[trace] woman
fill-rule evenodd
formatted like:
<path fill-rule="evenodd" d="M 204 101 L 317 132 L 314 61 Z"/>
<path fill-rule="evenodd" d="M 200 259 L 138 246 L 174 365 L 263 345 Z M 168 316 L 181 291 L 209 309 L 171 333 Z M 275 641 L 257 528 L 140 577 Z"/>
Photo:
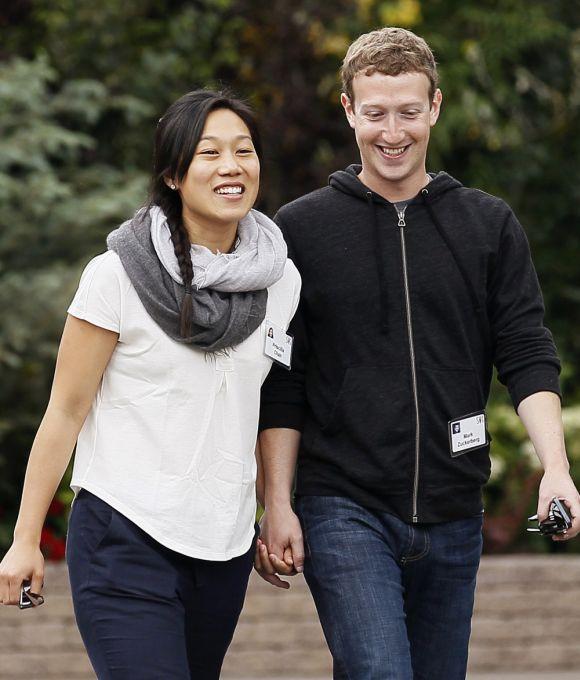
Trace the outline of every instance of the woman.
<path fill-rule="evenodd" d="M 108 251 L 92 260 L 86 267 L 65 323 L 49 405 L 32 447 L 13 544 L 0 565 L 0 601 L 16 605 L 23 580 L 31 579 L 31 593 L 41 594 L 44 561 L 38 544 L 45 513 L 65 470 L 78 436 L 72 482 L 75 493 L 67 541 L 67 558 L 77 622 L 98 679 L 218 678 L 243 602 L 253 558 L 255 535 L 256 438 L 260 388 L 272 362 L 265 352 L 267 327 L 286 329 L 298 302 L 300 280 L 276 224 L 252 208 L 259 190 L 260 144 L 253 115 L 244 103 L 220 92 L 193 91 L 174 103 L 159 122 L 155 141 L 154 168 L 150 204 L 108 236 Z"/>

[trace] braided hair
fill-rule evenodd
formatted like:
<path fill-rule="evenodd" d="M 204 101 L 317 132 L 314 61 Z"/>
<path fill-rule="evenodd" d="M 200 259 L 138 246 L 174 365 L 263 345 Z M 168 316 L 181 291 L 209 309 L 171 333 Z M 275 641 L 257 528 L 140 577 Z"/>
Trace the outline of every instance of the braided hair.
<path fill-rule="evenodd" d="M 180 333 L 183 338 L 189 336 L 192 320 L 193 267 L 191 259 L 191 244 L 182 217 L 182 202 L 179 192 L 167 185 L 167 181 L 174 182 L 182 182 L 186 175 L 203 132 L 208 115 L 213 111 L 221 109 L 231 110 L 241 118 L 248 128 L 258 157 L 262 159 L 260 137 L 253 111 L 245 102 L 235 97 L 227 91 L 195 90 L 184 95 L 172 104 L 159 121 L 155 137 L 152 179 L 149 198 L 149 206 L 156 205 L 162 209 L 167 219 L 171 235 L 171 239 L 185 289 L 180 316 Z"/>

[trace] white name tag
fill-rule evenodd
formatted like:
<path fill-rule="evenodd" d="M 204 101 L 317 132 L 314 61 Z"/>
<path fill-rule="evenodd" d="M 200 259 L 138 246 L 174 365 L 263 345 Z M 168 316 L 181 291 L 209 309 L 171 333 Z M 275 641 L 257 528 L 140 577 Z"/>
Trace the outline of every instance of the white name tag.
<path fill-rule="evenodd" d="M 468 451 L 486 446 L 488 442 L 486 424 L 486 416 L 485 412 L 478 412 L 448 422 L 451 457 L 456 457 Z"/>
<path fill-rule="evenodd" d="M 291 366 L 291 359 L 293 342 L 293 338 L 284 331 L 268 320 L 266 320 L 265 326 L 266 330 L 264 354 L 280 365 L 290 370 Z"/>

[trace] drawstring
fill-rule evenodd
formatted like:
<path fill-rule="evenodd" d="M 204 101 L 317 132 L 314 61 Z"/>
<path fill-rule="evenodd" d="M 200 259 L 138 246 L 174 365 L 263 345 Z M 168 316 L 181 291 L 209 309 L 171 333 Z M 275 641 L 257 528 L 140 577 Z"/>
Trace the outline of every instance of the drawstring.
<path fill-rule="evenodd" d="M 371 191 L 365 192 L 369 208 L 372 213 L 372 220 L 375 239 L 375 255 L 377 271 L 379 282 L 379 315 L 382 331 L 386 332 L 388 327 L 387 320 L 387 309 L 386 298 L 387 294 L 385 272 L 384 265 L 382 259 L 382 251 L 380 231 L 376 211 L 376 207 L 373 200 L 373 195 Z"/>

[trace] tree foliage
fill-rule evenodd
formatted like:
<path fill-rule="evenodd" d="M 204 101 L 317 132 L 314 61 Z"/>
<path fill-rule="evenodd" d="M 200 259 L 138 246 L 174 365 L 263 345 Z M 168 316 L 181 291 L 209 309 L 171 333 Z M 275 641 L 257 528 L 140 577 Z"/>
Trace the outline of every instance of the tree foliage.
<path fill-rule="evenodd" d="M 112 108 L 128 119 L 139 120 L 147 110 L 142 102 L 126 97 L 120 102 L 98 81 L 79 79 L 62 82 L 44 54 L 31 61 L 15 58 L 0 64 L 0 307 L 2 311 L 0 330 L 0 366 L 2 377 L 0 394 L 0 507 L 12 520 L 21 488 L 23 464 L 47 401 L 58 341 L 67 307 L 78 279 L 79 267 L 91 254 L 103 249 L 103 237 L 110 227 L 131 212 L 144 197 L 147 175 L 133 168 L 116 167 L 98 159 L 99 141 L 92 131 Z M 8 538 L 0 533 L 0 542 Z"/>

